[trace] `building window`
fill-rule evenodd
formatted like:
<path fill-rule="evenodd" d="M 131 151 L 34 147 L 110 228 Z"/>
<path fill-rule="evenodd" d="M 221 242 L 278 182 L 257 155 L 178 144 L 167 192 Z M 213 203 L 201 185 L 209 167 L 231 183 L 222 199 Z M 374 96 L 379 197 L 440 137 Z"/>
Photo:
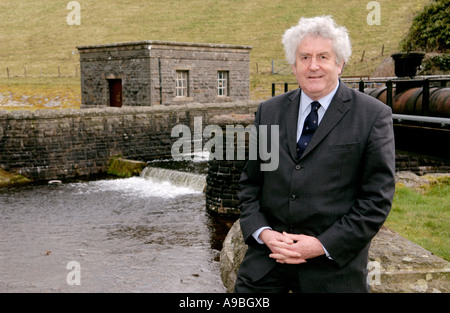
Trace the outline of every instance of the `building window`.
<path fill-rule="evenodd" d="M 182 70 L 184 71 L 179 70 L 181 71 L 176 71 L 176 97 L 188 97 L 188 81 L 189 73 L 190 72 Z"/>
<path fill-rule="evenodd" d="M 220 96 L 228 96 L 229 94 L 228 90 L 229 82 L 229 72 L 227 71 L 218 71 L 217 82 L 217 95 Z"/>

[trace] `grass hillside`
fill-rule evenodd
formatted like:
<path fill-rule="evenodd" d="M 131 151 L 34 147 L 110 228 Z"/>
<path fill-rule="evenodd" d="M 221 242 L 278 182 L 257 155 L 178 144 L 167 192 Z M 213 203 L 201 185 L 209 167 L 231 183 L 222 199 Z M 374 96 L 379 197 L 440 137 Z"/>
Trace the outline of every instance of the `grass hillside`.
<path fill-rule="evenodd" d="M 297 23 L 301 16 L 332 15 L 338 23 L 347 27 L 353 43 L 353 55 L 343 75 L 369 75 L 383 58 L 399 50 L 399 43 L 406 33 L 414 16 L 429 0 L 377 0 L 381 8 L 381 25 L 368 26 L 367 15 L 371 12 L 366 7 L 370 1 L 352 0 L 154 0 L 147 1 L 129 0 L 112 1 L 100 0 L 78 0 L 81 7 L 81 25 L 68 26 L 67 17 L 71 10 L 66 9 L 69 0 L 48 1 L 44 0 L 1 0 L 0 5 L 0 90 L 26 88 L 30 83 L 77 90 L 80 80 L 75 77 L 62 82 L 54 79 L 39 79 L 39 77 L 58 76 L 58 66 L 60 76 L 75 76 L 79 60 L 75 46 L 141 40 L 157 40 L 251 45 L 251 80 L 252 98 L 269 95 L 271 81 L 293 81 L 291 76 L 270 75 L 271 59 L 284 59 L 281 37 L 285 30 Z M 7 67 L 11 77 L 23 77 L 26 71 L 27 79 L 7 79 Z M 384 57 L 380 53 L 384 44 Z M 364 50 L 364 62 L 360 61 Z"/>

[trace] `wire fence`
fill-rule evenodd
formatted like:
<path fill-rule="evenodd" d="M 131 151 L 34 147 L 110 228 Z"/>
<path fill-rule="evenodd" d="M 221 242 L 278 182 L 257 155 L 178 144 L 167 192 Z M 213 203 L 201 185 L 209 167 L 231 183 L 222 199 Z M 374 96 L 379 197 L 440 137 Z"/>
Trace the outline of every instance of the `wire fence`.
<path fill-rule="evenodd" d="M 285 60 L 279 59 L 272 59 L 271 64 L 271 72 L 272 74 L 283 75 L 288 75 L 292 74 L 292 68 L 289 63 Z"/>
<path fill-rule="evenodd" d="M 0 70 L 0 78 L 6 78 L 10 79 L 15 78 L 35 78 L 39 77 L 46 78 L 53 78 L 57 77 L 61 78 L 68 77 L 80 77 L 80 65 L 75 65 L 73 66 L 58 66 L 51 68 L 46 68 L 33 66 L 29 67 L 25 66 L 21 67 L 6 67 Z"/>

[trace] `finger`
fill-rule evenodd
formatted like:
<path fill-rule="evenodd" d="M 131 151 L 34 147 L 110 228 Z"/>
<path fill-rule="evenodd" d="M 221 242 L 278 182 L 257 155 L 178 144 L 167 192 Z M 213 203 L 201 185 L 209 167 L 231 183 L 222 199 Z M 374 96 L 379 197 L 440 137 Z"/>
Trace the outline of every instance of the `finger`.
<path fill-rule="evenodd" d="M 293 240 L 279 232 L 267 229 L 266 228 L 260 235 L 260 239 L 267 244 L 267 243 L 276 242 L 274 241 L 284 242 L 288 244 L 292 244 L 293 242 Z"/>
<path fill-rule="evenodd" d="M 284 255 L 279 253 L 273 253 L 268 256 L 273 259 L 275 259 L 278 263 L 278 261 L 282 262 L 286 259 L 288 258 Z"/>
<path fill-rule="evenodd" d="M 287 257 L 286 255 L 279 253 L 273 253 L 269 255 L 269 256 L 274 259 L 279 263 L 290 264 L 297 264 L 306 263 L 306 259 L 304 259 L 300 257 Z"/>
<path fill-rule="evenodd" d="M 285 236 L 284 232 L 283 234 L 279 234 L 281 235 L 276 238 L 276 239 L 280 241 L 280 242 L 284 242 L 285 243 L 290 244 L 294 243 L 293 239 L 288 236 Z"/>
<path fill-rule="evenodd" d="M 291 240 L 296 241 L 300 240 L 303 235 L 292 234 L 284 232 L 283 231 L 283 235 L 287 238 L 290 238 Z"/>
<path fill-rule="evenodd" d="M 298 258 L 302 256 L 301 255 L 299 252 L 290 250 L 288 249 L 276 249 L 274 252 L 273 250 L 271 255 L 269 255 L 269 256 L 276 259 Z"/>
<path fill-rule="evenodd" d="M 279 248 L 285 249 L 289 249 L 291 248 L 293 243 L 287 243 L 283 241 L 273 240 L 269 242 L 269 245 Z"/>
<path fill-rule="evenodd" d="M 298 258 L 289 258 L 287 259 L 279 259 L 275 260 L 279 263 L 286 264 L 300 264 L 308 262 L 304 259 Z"/>

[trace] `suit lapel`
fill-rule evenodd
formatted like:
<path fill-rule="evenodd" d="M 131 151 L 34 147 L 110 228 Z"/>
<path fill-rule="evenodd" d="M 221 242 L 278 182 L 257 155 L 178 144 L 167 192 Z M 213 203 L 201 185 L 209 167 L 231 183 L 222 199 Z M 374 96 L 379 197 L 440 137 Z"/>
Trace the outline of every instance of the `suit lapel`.
<path fill-rule="evenodd" d="M 333 98 L 322 120 L 312 138 L 308 146 L 301 157 L 303 158 L 319 144 L 337 124 L 345 115 L 350 108 L 350 104 L 348 103 L 351 99 L 349 93 L 348 87 L 340 80 L 340 85 L 338 90 Z"/>
<path fill-rule="evenodd" d="M 285 113 L 287 140 L 290 154 L 293 159 L 298 159 L 297 154 L 297 130 L 298 118 L 300 99 L 300 89 L 297 89 L 289 98 L 290 101 L 287 102 L 287 106 L 284 111 Z"/>

